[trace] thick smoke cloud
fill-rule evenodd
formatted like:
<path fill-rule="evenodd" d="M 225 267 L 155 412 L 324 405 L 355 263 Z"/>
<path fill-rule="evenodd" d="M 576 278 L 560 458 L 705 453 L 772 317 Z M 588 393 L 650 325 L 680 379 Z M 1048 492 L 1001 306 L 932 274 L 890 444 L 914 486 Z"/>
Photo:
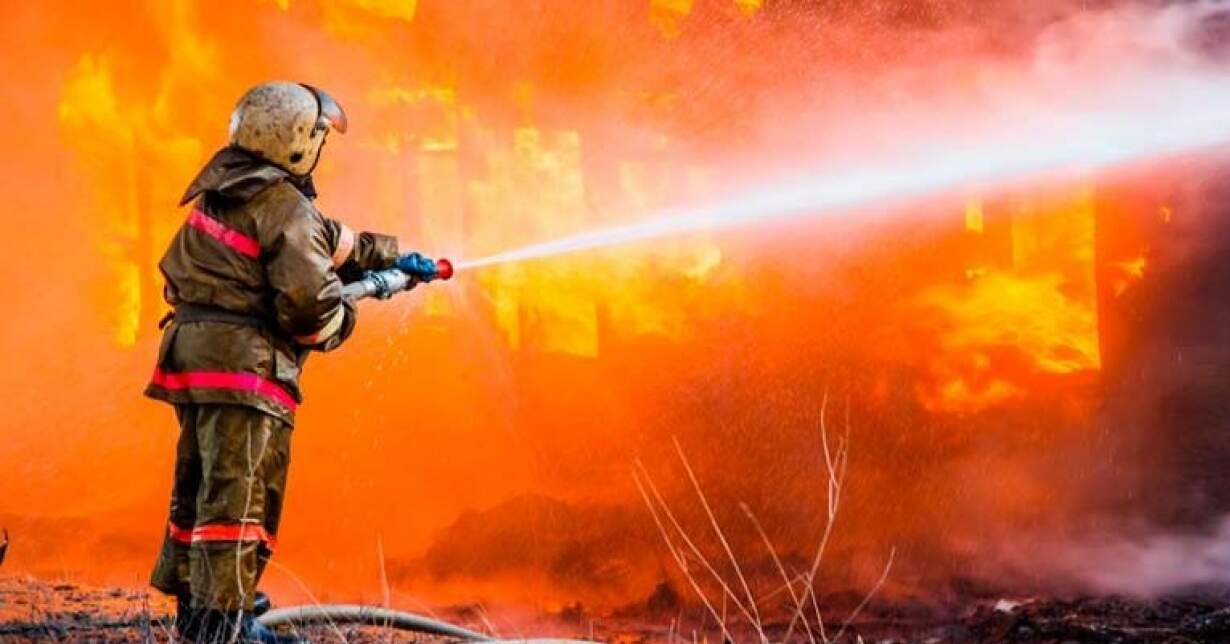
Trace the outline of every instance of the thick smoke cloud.
<path fill-rule="evenodd" d="M 411 21 L 344 3 L 177 3 L 122 15 L 110 8 L 18 8 L 3 25 L 1 108 L 16 143 L 0 163 L 7 185 L 12 314 L 0 321 L 0 346 L 12 361 L 0 384 L 10 395 L 1 434 L 0 518 L 15 534 L 8 567 L 56 575 L 65 569 L 127 584 L 147 564 L 159 537 L 172 440 L 170 411 L 137 401 L 155 348 L 157 244 L 181 221 L 171 204 L 223 135 L 232 102 L 247 85 L 272 76 L 318 81 L 346 104 L 356 128 L 329 145 L 321 172 L 322 207 L 358 227 L 392 229 L 413 246 L 459 248 L 472 256 L 636 217 L 819 171 L 935 171 L 938 159 L 1010 157 L 1133 129 L 1135 145 L 1208 126 L 1211 144 L 1228 117 L 1222 3 L 968 2 L 767 2 L 751 16 L 724 2 L 697 2 L 685 16 L 644 3 L 423 2 Z M 980 394 L 962 413 L 932 412 L 934 367 L 971 346 L 942 343 L 954 320 L 986 322 L 988 311 L 938 312 L 918 302 L 968 302 L 957 230 L 967 191 L 992 199 L 1092 182 L 1112 194 L 1122 182 L 1163 194 L 1189 166 L 1169 160 L 1096 176 L 1075 172 L 998 189 L 992 177 L 924 201 L 680 241 L 683 251 L 640 249 L 529 266 L 505 281 L 451 283 L 446 295 L 364 310 L 361 330 L 347 349 L 310 365 L 280 561 L 312 588 L 350 597 L 376 587 L 378 542 L 397 580 L 433 599 L 469 602 L 476 587 L 489 599 L 530 604 L 579 600 L 604 607 L 639 602 L 673 574 L 630 478 L 630 462 L 640 456 L 689 525 L 705 528 L 669 446 L 677 435 L 749 569 L 773 570 L 738 504 L 747 502 L 790 564 L 806 564 L 825 502 L 816 430 L 824 395 L 852 421 L 851 485 L 827 583 L 837 588 L 864 584 L 897 546 L 893 587 L 914 591 L 970 575 L 1023 587 L 996 541 L 1062 560 L 1091 550 L 1079 538 L 1055 539 L 1092 516 L 1105 535 L 1107 508 L 1158 517 L 1175 487 L 1149 480 L 1208 480 L 1182 458 L 1146 460 L 1181 442 L 1174 424 L 1212 407 L 1193 403 L 1154 423 L 1156 380 L 1121 386 L 1142 364 L 1167 373 L 1188 321 L 1207 319 L 1204 347 L 1216 346 L 1219 318 L 1197 305 L 1172 319 L 1174 282 L 1209 297 L 1191 271 L 1147 268 L 1137 296 L 1157 314 L 1125 335 L 1164 339 L 1147 350 L 1118 348 L 1105 371 L 1057 374 L 1038 369 L 1034 354 L 999 337 L 953 363 Z M 1184 572 L 1221 559 L 1219 540 L 1146 532 L 1139 550 L 1115 536 L 1114 550 Z M 1113 590 L 1166 589 L 1200 574 L 1142 575 L 1144 583 L 1094 570 L 1056 569 L 1053 581 Z M 590 321 L 595 356 L 553 351 L 573 336 L 550 337 L 552 303 Z M 144 293 L 146 308 L 130 345 L 118 346 L 113 323 Z M 1165 198 L 1192 239 L 1202 238 L 1205 195 L 1189 206 Z M 1107 488 L 1155 491 L 1148 508 L 1104 493 Z M 1020 291 L 1062 300 L 1065 290 L 1039 278 Z M 508 534 L 536 553 L 521 566 L 506 557 Z M 595 570 L 618 577 L 617 592 L 589 593 Z M 1191 371 L 1191 382 L 1218 383 L 1224 361 Z M 1050 351 L 1045 359 L 1089 365 L 1089 353 Z M 292 598 L 300 587 L 275 569 L 270 581 Z M 1041 314 L 1002 315 L 1018 331 Z M 1186 525 L 1208 523 L 1189 499 Z M 431 192 L 457 177 L 457 194 Z M 1113 391 L 1102 418 L 1100 385 Z M 1213 486 L 1185 486 L 1197 499 Z M 522 344 L 510 347 L 510 318 Z"/>

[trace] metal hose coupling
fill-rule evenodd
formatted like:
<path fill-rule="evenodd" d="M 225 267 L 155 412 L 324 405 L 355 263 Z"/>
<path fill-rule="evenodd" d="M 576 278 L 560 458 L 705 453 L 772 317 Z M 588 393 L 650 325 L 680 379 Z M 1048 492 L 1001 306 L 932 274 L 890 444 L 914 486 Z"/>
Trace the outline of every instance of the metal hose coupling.
<path fill-rule="evenodd" d="M 356 301 L 369 297 L 375 297 L 379 299 L 387 299 L 398 293 L 412 289 L 421 282 L 450 279 L 454 273 L 453 263 L 447 259 L 441 258 L 433 261 L 431 274 L 412 275 L 398 268 L 393 268 L 377 271 L 368 271 L 360 280 L 344 285 L 342 292 L 343 297 L 352 301 Z"/>

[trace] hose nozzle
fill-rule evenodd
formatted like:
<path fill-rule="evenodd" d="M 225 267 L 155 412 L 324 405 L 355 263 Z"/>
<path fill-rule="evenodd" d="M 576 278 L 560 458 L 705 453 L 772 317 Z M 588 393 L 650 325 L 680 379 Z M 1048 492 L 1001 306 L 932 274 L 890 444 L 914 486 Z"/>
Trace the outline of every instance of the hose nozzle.
<path fill-rule="evenodd" d="M 448 280 L 454 275 L 454 268 L 452 263 L 450 260 L 443 258 L 435 259 L 435 278 L 443 280 Z"/>
<path fill-rule="evenodd" d="M 369 271 L 359 280 L 346 284 L 342 290 L 343 297 L 355 301 L 368 297 L 387 299 L 397 293 L 410 290 L 420 283 L 438 279 L 447 281 L 454 275 L 454 267 L 451 261 L 443 258 L 434 260 L 425 257 L 418 253 L 412 253 L 399 259 L 394 267 L 379 271 Z"/>

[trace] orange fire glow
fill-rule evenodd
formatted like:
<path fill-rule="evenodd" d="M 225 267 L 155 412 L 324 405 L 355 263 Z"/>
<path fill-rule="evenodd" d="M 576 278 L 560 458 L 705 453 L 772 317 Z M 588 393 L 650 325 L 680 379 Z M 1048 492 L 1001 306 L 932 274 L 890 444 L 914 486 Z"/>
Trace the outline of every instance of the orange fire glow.
<path fill-rule="evenodd" d="M 553 611 L 578 600 L 599 611 L 642 602 L 663 579 L 678 584 L 630 477 L 632 459 L 641 456 L 669 494 L 687 493 L 686 482 L 672 476 L 671 436 L 680 438 L 741 550 L 763 557 L 737 503 L 753 507 L 784 553 L 801 557 L 814 541 L 824 497 L 814 434 L 821 397 L 847 400 L 854 430 L 852 514 L 832 555 L 864 580 L 867 557 L 898 543 L 920 543 L 900 565 L 904 579 L 942 574 L 947 549 L 1067 509 L 1038 454 L 1070 439 L 1094 407 L 1086 386 L 1100 368 L 1096 228 L 1113 204 L 1093 180 L 911 207 L 935 210 L 925 226 L 901 222 L 855 231 L 856 213 L 834 224 L 693 237 L 484 270 L 384 303 L 364 303 L 356 337 L 339 353 L 313 358 L 307 370 L 280 555 L 267 583 L 284 597 L 379 598 L 382 570 L 391 575 L 398 604 L 484 601 Z M 232 103 L 249 85 L 271 78 L 305 80 L 329 89 L 351 115 L 352 132 L 329 139 L 317 178 L 321 210 L 358 228 L 397 234 L 405 247 L 440 256 L 473 257 L 698 200 L 788 162 L 797 150 L 847 153 L 853 135 L 831 125 L 792 133 L 787 111 L 833 115 L 891 97 L 877 82 L 921 84 L 909 69 L 951 80 L 954 104 L 983 84 L 1022 75 L 1011 46 L 970 35 L 907 43 L 901 29 L 937 33 L 966 17 L 932 2 L 919 14 L 822 14 L 767 0 L 651 0 L 584 3 L 376 0 L 176 1 L 128 5 L 24 3 L 10 8 L 1 30 L 6 149 L 9 305 L 2 324 L 8 397 L 0 433 L 0 521 L 14 536 L 8 566 L 21 572 L 141 585 L 160 537 L 176 427 L 170 410 L 140 397 L 154 354 L 163 305 L 156 259 L 185 214 L 174 206 L 188 180 L 223 140 Z M 1114 265 L 1119 294 L 1148 272 L 1144 254 Z M 976 436 L 1004 436 L 1003 449 L 984 451 Z M 1005 473 L 994 485 L 980 483 L 989 466 Z M 855 81 L 857 93 L 828 92 Z M 792 95 L 793 82 L 818 90 Z"/>

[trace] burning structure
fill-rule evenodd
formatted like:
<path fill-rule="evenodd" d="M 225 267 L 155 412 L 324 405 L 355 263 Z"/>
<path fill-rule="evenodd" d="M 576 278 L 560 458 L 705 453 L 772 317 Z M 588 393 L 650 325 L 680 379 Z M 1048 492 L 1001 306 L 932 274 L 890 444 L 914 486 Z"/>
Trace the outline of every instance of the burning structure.
<path fill-rule="evenodd" d="M 1159 591 L 1206 578 L 1173 565 L 1148 588 L 1109 586 L 1088 571 L 1087 543 L 1166 528 L 1202 535 L 1228 509 L 1222 477 L 1226 351 L 1224 166 L 1195 150 L 1169 150 L 1101 173 L 1054 173 L 945 186 L 933 194 L 851 205 L 820 217 L 785 219 L 465 272 L 438 293 L 363 312 L 366 327 L 336 363 L 307 379 L 282 562 L 269 579 L 283 598 L 371 595 L 387 577 L 391 601 L 472 602 L 599 614 L 696 608 L 639 497 L 631 472 L 638 457 L 687 527 L 706 528 L 670 442 L 676 437 L 758 595 L 776 589 L 772 563 L 740 504 L 750 509 L 788 568 L 806 567 L 829 501 L 817 431 L 822 403 L 852 442 L 841 522 L 826 555 L 825 585 L 865 590 L 896 548 L 884 593 L 938 599 L 965 592 Z M 10 398 L 0 444 L 0 519 L 23 545 L 9 554 L 10 569 L 130 584 L 159 535 L 148 533 L 165 476 L 161 411 L 138 400 L 161 303 L 154 256 L 184 215 L 172 208 L 185 180 L 223 138 L 216 120 L 241 88 L 268 77 L 327 78 L 360 127 L 319 171 L 323 208 L 454 257 L 478 257 L 561 236 L 643 220 L 802 170 L 906 159 L 923 169 L 936 151 L 988 140 L 1008 157 L 1035 136 L 1050 150 L 1066 140 L 1033 126 L 1083 114 L 1064 135 L 1114 121 L 1109 104 L 1198 121 L 1174 99 L 1196 73 L 1218 76 L 1217 14 L 1209 3 L 938 2 L 653 1 L 620 3 L 321 2 L 201 3 L 183 1 L 114 9 L 20 7 L 6 25 L 6 113 L 24 157 L 2 161 L 10 178 L 15 247 L 9 255 L 81 297 L 48 297 L 43 280 L 13 286 L 28 313 L 5 320 Z M 431 389 L 390 388 L 428 371 Z M 77 262 L 58 261 L 69 238 Z M 1230 113 L 1215 92 L 1206 106 Z"/>

